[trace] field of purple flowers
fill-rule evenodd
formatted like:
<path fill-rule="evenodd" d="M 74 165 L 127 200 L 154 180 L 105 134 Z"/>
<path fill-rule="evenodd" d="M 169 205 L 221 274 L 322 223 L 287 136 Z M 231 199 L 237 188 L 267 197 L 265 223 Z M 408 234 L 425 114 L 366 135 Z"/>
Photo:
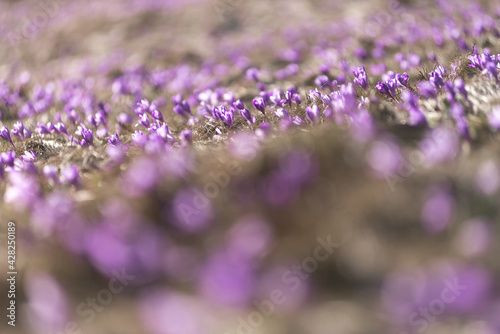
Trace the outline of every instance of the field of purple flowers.
<path fill-rule="evenodd" d="M 496 1 L 462 0 L 273 0 L 40 0 L 0 1 L 0 267 L 1 333 L 68 334 L 268 334 L 415 334 L 492 334 L 500 332 L 500 196 L 500 4 Z"/>

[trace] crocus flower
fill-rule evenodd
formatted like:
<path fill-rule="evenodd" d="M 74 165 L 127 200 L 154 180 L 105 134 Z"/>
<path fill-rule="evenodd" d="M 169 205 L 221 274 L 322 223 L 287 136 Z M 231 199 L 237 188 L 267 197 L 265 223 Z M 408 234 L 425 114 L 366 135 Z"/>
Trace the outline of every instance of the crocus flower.
<path fill-rule="evenodd" d="M 150 124 L 149 116 L 145 113 L 139 117 L 139 121 L 138 125 L 141 125 L 145 127 L 146 128 L 148 128 Z"/>
<path fill-rule="evenodd" d="M 250 124 L 252 124 L 256 122 L 255 117 L 253 117 L 248 109 L 244 108 L 242 109 L 240 109 L 240 113 L 243 118 Z"/>
<path fill-rule="evenodd" d="M 182 106 L 183 105 L 178 104 L 176 105 L 175 105 L 173 109 L 174 113 L 175 113 L 185 118 L 189 117 L 188 116 L 185 110 Z"/>
<path fill-rule="evenodd" d="M 353 71 L 354 77 L 355 75 L 354 84 L 355 84 L 358 86 L 359 86 L 366 90 L 368 87 L 368 83 L 366 71 L 364 66 L 362 67 L 360 67 Z"/>
<path fill-rule="evenodd" d="M 292 121 L 294 125 L 299 126 L 303 126 L 307 124 L 303 119 L 298 116 L 294 116 L 296 117 L 293 117 Z"/>
<path fill-rule="evenodd" d="M 406 87 L 408 86 L 408 82 L 409 78 L 407 73 L 402 73 L 404 74 L 397 74 L 396 77 L 397 84 L 402 87 Z"/>
<path fill-rule="evenodd" d="M 111 136 L 106 138 L 109 144 L 116 146 L 120 144 L 120 140 L 117 133 L 116 133 Z"/>
<path fill-rule="evenodd" d="M 62 122 L 60 122 L 54 125 L 55 132 L 61 134 L 65 134 L 69 136 L 69 134 L 66 127 L 65 126 Z"/>
<path fill-rule="evenodd" d="M 21 159 L 25 162 L 30 163 L 34 162 L 36 160 L 36 156 L 33 150 L 29 150 L 31 151 L 25 151 L 23 155 L 21 155 Z"/>
<path fill-rule="evenodd" d="M 245 108 L 243 102 L 239 99 L 237 100 L 233 103 L 233 105 L 234 107 L 239 110 L 243 110 Z"/>
<path fill-rule="evenodd" d="M 93 131 L 89 129 L 83 129 L 81 133 L 81 136 L 84 138 L 80 141 L 80 145 L 83 147 L 86 147 L 94 145 L 93 144 L 93 140 L 94 138 Z"/>
<path fill-rule="evenodd" d="M 318 124 L 320 121 L 320 114 L 319 107 L 316 105 L 306 107 L 305 113 L 307 118 L 311 123 Z"/>
<path fill-rule="evenodd" d="M 0 130 L 0 138 L 8 142 L 15 148 L 14 144 L 13 143 L 11 138 L 9 129 L 5 126 L 3 126 Z"/>
<path fill-rule="evenodd" d="M 259 81 L 259 70 L 256 68 L 250 68 L 246 71 L 245 76 L 248 80 L 251 80 L 256 82 Z"/>
<path fill-rule="evenodd" d="M 163 122 L 163 115 L 156 109 L 154 109 L 151 113 L 151 114 L 153 118 L 158 120 L 162 122 Z"/>
<path fill-rule="evenodd" d="M 263 98 L 262 97 L 258 97 L 253 100 L 253 105 L 254 107 L 265 115 L 265 110 L 266 104 Z"/>
<path fill-rule="evenodd" d="M 277 117 L 283 120 L 290 121 L 291 121 L 291 117 L 287 110 L 283 108 L 279 108 L 274 111 L 276 112 L 274 112 Z"/>
<path fill-rule="evenodd" d="M 391 79 L 385 82 L 379 82 L 376 86 L 377 90 L 381 93 L 390 97 L 395 100 L 396 90 L 397 85 L 395 79 Z"/>

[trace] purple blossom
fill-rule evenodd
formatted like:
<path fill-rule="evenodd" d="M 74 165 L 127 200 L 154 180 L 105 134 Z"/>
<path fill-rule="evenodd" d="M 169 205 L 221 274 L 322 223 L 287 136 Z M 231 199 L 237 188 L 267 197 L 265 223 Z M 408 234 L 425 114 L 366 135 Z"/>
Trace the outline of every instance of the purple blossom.
<path fill-rule="evenodd" d="M 148 128 L 150 125 L 150 121 L 149 116 L 145 113 L 139 117 L 139 123 L 136 125 L 141 125 L 146 128 Z"/>
<path fill-rule="evenodd" d="M 266 104 L 264 100 L 264 98 L 260 97 L 253 99 L 253 105 L 254 107 L 265 115 L 265 110 Z"/>
<path fill-rule="evenodd" d="M 431 82 L 429 81 L 422 81 L 417 84 L 418 88 L 420 95 L 421 95 L 425 98 L 436 98 L 437 96 L 436 86 Z"/>
<path fill-rule="evenodd" d="M 117 133 L 116 133 L 111 136 L 106 138 L 109 144 L 116 146 L 120 144 L 120 140 Z"/>
<path fill-rule="evenodd" d="M 368 87 L 368 85 L 367 74 L 364 66 L 362 66 L 353 71 L 354 77 L 355 75 L 354 84 L 355 84 L 361 87 L 366 90 Z"/>
<path fill-rule="evenodd" d="M 250 124 L 254 124 L 256 120 L 255 117 L 253 117 L 248 109 L 244 108 L 242 109 L 240 109 L 240 113 L 243 118 Z"/>
<path fill-rule="evenodd" d="M 8 142 L 15 148 L 15 147 L 13 143 L 11 138 L 9 129 L 5 126 L 4 125 L 1 129 L 0 127 L 0 138 Z"/>
<path fill-rule="evenodd" d="M 291 121 L 291 117 L 287 110 L 283 108 L 279 108 L 274 111 L 275 116 L 281 119 L 281 120 L 290 121 Z"/>
<path fill-rule="evenodd" d="M 408 87 L 408 82 L 409 78 L 407 73 L 402 73 L 404 74 L 398 74 L 396 75 L 396 79 L 398 86 L 404 87 Z"/>
<path fill-rule="evenodd" d="M 233 105 L 236 109 L 241 110 L 245 109 L 243 102 L 239 99 L 237 100 L 233 103 Z"/>
<path fill-rule="evenodd" d="M 61 122 L 60 122 L 56 124 L 55 123 L 54 128 L 56 133 L 68 135 L 69 137 L 69 134 L 65 125 Z"/>
<path fill-rule="evenodd" d="M 396 100 L 396 90 L 397 84 L 395 79 L 389 79 L 388 81 L 384 82 L 379 82 L 376 86 L 377 89 L 380 93 L 388 96 L 395 100 Z"/>
<path fill-rule="evenodd" d="M 25 151 L 23 155 L 21 155 L 21 159 L 25 162 L 27 163 L 31 163 L 35 161 L 36 160 L 36 156 L 33 150 L 29 150 L 31 151 Z"/>
<path fill-rule="evenodd" d="M 320 120 L 321 122 L 321 117 L 319 107 L 316 105 L 312 105 L 314 106 L 310 106 L 306 107 L 305 113 L 307 118 L 311 123 L 315 124 L 319 124 Z"/>
<path fill-rule="evenodd" d="M 92 130 L 84 128 L 83 128 L 81 132 L 81 135 L 83 139 L 79 142 L 82 147 L 86 147 L 93 146 L 94 135 Z"/>

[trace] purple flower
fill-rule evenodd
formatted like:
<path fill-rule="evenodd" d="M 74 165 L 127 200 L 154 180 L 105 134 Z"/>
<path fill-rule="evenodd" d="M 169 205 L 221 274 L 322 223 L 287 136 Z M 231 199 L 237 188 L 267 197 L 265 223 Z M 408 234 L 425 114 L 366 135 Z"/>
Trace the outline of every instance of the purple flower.
<path fill-rule="evenodd" d="M 307 108 L 306 106 L 305 113 L 307 118 L 311 123 L 318 124 L 320 121 L 321 120 L 319 108 L 317 105 L 313 105 L 312 107 L 308 106 Z"/>
<path fill-rule="evenodd" d="M 9 129 L 5 126 L 3 126 L 0 130 L 0 138 L 8 142 L 15 148 L 14 144 L 13 143 L 11 138 Z"/>
<path fill-rule="evenodd" d="M 283 120 L 290 121 L 291 121 L 291 117 L 287 110 L 283 108 L 280 108 L 276 109 L 274 113 L 275 113 L 276 117 L 277 117 Z"/>
<path fill-rule="evenodd" d="M 353 71 L 354 77 L 355 75 L 354 84 L 355 84 L 358 86 L 359 86 L 366 90 L 368 88 L 368 84 L 367 75 L 364 65 L 363 67 L 360 67 Z"/>
<path fill-rule="evenodd" d="M 163 122 L 163 115 L 156 109 L 154 109 L 151 113 L 151 114 L 153 118 L 158 120 L 162 122 Z"/>
<path fill-rule="evenodd" d="M 251 80 L 257 82 L 259 81 L 259 71 L 258 69 L 253 67 L 254 68 L 250 68 L 246 71 L 245 76 L 248 80 Z"/>
<path fill-rule="evenodd" d="M 94 137 L 93 132 L 92 130 L 84 128 L 81 132 L 81 136 L 84 138 L 80 141 L 80 145 L 83 147 L 85 147 L 92 146 L 93 144 Z"/>
<path fill-rule="evenodd" d="M 173 109 L 174 113 L 175 113 L 185 118 L 189 117 L 188 116 L 185 110 L 182 106 L 183 105 L 178 104 L 176 105 L 175 105 Z"/>
<path fill-rule="evenodd" d="M 54 126 L 55 132 L 61 134 L 65 134 L 69 136 L 69 134 L 66 127 L 65 126 L 62 122 L 60 122 L 55 125 Z"/>
<path fill-rule="evenodd" d="M 109 144 L 114 145 L 112 146 L 116 146 L 120 144 L 120 140 L 117 133 L 115 133 L 115 134 L 111 136 L 106 138 Z"/>
<path fill-rule="evenodd" d="M 307 124 L 303 119 L 298 116 L 294 116 L 292 121 L 294 125 L 299 126 L 303 126 Z"/>
<path fill-rule="evenodd" d="M 36 160 L 36 156 L 33 150 L 29 150 L 31 151 L 25 151 L 23 155 L 21 155 L 21 157 L 24 162 L 31 163 L 35 161 Z"/>
<path fill-rule="evenodd" d="M 443 86 L 445 85 L 444 80 L 444 71 L 436 69 L 437 70 L 433 71 L 429 74 L 430 82 L 438 89 Z"/>
<path fill-rule="evenodd" d="M 264 100 L 264 98 L 260 97 L 253 99 L 253 105 L 254 107 L 265 115 L 265 110 L 266 104 Z"/>
<path fill-rule="evenodd" d="M 402 73 L 404 74 L 397 74 L 396 77 L 397 83 L 398 85 L 403 87 L 407 87 L 408 85 L 409 78 L 407 73 Z"/>
<path fill-rule="evenodd" d="M 145 127 L 146 128 L 148 128 L 150 124 L 149 116 L 145 113 L 139 117 L 139 121 L 138 125 L 141 125 Z"/>
<path fill-rule="evenodd" d="M 245 108 L 243 102 L 239 99 L 237 100 L 233 103 L 233 105 L 234 107 L 239 110 L 243 110 Z"/>
<path fill-rule="evenodd" d="M 377 90 L 381 93 L 390 97 L 395 100 L 396 90 L 397 85 L 395 79 L 389 79 L 388 81 L 384 82 L 379 82 L 376 86 Z"/>
<path fill-rule="evenodd" d="M 421 95 L 425 98 L 435 98 L 437 97 L 437 93 L 436 88 L 434 84 L 428 81 L 422 81 L 417 84 L 418 88 L 420 95 Z"/>
<path fill-rule="evenodd" d="M 256 122 L 255 117 L 251 116 L 251 114 L 249 110 L 245 108 L 241 109 L 240 108 L 240 113 L 243 118 L 250 124 L 252 124 Z"/>
<path fill-rule="evenodd" d="M 234 108 L 230 106 L 229 110 L 223 105 L 222 105 L 218 108 L 214 107 L 213 113 L 215 117 L 220 119 L 221 120 L 228 126 L 232 128 L 234 124 Z"/>
<path fill-rule="evenodd" d="M 325 88 L 329 86 L 330 85 L 330 81 L 328 77 L 325 75 L 319 75 L 314 81 L 315 85 L 321 88 Z"/>

